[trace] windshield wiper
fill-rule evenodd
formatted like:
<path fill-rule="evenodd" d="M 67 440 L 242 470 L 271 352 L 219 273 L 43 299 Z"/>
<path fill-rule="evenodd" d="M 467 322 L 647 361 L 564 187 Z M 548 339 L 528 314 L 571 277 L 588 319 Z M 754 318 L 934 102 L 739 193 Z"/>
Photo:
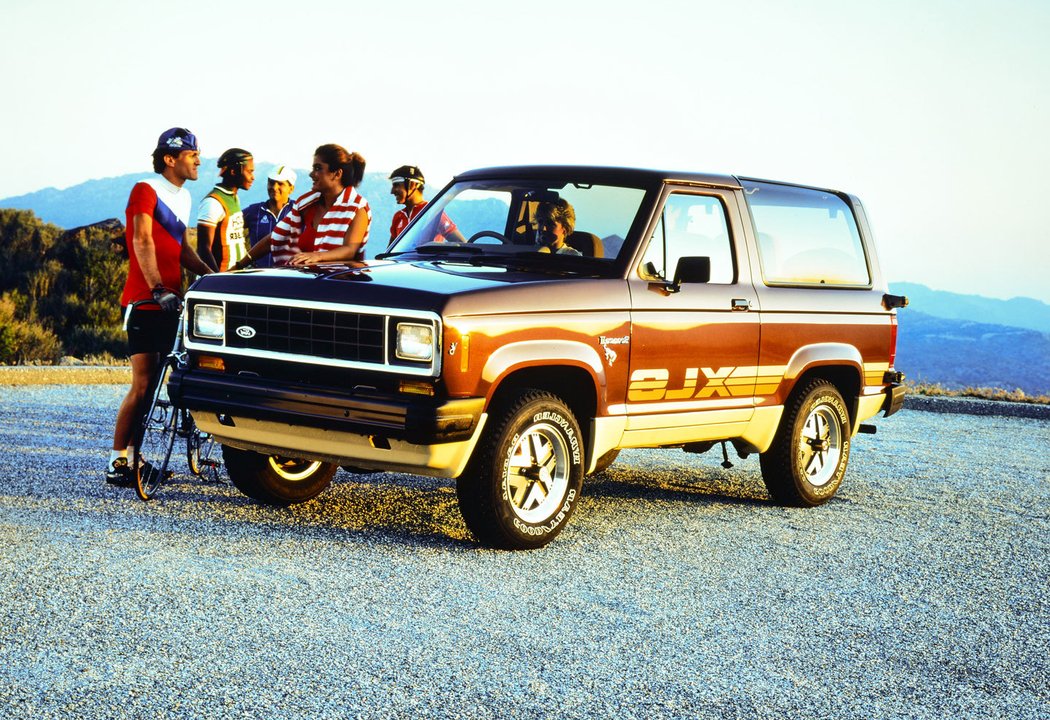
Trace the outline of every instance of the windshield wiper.
<path fill-rule="evenodd" d="M 493 265 L 513 269 L 556 274 L 562 274 L 567 272 L 597 276 L 607 275 L 612 270 L 611 265 L 591 257 L 565 254 L 561 255 L 535 252 L 525 252 L 509 255 L 500 255 L 490 254 L 482 256 L 470 257 L 469 262 L 473 265 Z"/>
<path fill-rule="evenodd" d="M 389 251 L 377 254 L 375 259 L 384 259 L 412 255 L 477 255 L 485 252 L 481 246 L 465 245 L 461 243 L 453 243 L 429 243 L 402 251 Z"/>
<path fill-rule="evenodd" d="M 455 242 L 448 242 L 444 243 L 430 243 L 416 247 L 412 252 L 423 255 L 435 255 L 456 254 L 479 255 L 485 252 L 483 246 L 471 245 Z"/>

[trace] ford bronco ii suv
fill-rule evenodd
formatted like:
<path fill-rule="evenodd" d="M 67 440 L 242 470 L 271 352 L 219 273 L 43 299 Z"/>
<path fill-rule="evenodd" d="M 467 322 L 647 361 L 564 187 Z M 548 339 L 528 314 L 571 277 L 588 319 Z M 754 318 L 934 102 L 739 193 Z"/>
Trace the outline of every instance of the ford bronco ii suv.
<path fill-rule="evenodd" d="M 729 442 L 740 457 L 757 452 L 764 481 L 774 501 L 797 506 L 817 506 L 832 497 L 843 480 L 853 439 L 878 412 L 890 416 L 903 405 L 902 375 L 894 370 L 898 309 L 907 300 L 887 293 L 863 207 L 855 196 L 826 189 L 729 176 L 596 167 L 505 167 L 469 171 L 456 177 L 375 261 L 242 271 L 204 276 L 187 293 L 185 340 L 189 363 L 168 385 L 172 400 L 190 409 L 199 427 L 221 442 L 230 478 L 241 491 L 260 502 L 283 505 L 310 500 L 328 486 L 336 470 L 404 472 L 455 479 L 459 505 L 469 530 L 486 545 L 522 549 L 544 546 L 562 530 L 580 503 L 584 476 L 606 469 L 622 448 L 676 448 L 699 453 Z"/>

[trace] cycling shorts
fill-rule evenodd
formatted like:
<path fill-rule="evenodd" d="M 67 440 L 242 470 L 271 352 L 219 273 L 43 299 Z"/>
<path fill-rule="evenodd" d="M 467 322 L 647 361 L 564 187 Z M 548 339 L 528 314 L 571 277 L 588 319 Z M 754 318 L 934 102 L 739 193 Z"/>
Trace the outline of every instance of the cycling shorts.
<path fill-rule="evenodd" d="M 157 353 L 166 354 L 172 350 L 177 333 L 180 313 L 160 311 L 152 308 L 148 309 L 138 307 L 132 309 L 126 323 L 129 356 L 144 353 Z"/>

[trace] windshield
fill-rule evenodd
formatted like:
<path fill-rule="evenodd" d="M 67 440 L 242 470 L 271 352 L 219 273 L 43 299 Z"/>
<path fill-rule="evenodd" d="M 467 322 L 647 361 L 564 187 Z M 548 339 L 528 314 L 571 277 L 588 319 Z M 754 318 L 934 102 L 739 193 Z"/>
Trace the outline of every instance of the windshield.
<path fill-rule="evenodd" d="M 576 257 L 590 265 L 612 265 L 621 251 L 645 194 L 641 188 L 566 181 L 500 179 L 464 181 L 455 184 L 427 206 L 413 224 L 397 239 L 388 252 L 394 254 L 408 253 L 468 256 L 474 262 L 514 258 L 520 261 L 555 263 L 551 255 L 561 258 Z"/>

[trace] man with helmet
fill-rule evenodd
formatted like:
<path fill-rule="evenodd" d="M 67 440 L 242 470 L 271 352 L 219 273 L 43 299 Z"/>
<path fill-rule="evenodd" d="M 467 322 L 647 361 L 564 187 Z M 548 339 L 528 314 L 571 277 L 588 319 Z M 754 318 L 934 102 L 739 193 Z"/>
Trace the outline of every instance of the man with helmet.
<path fill-rule="evenodd" d="M 186 128 L 171 128 L 162 134 L 153 153 L 153 170 L 159 176 L 134 184 L 126 209 L 126 239 L 129 257 L 128 272 L 120 303 L 124 309 L 132 383 L 118 410 L 112 447 L 105 476 L 108 483 L 125 487 L 133 482 L 128 459 L 132 454 L 135 431 L 158 364 L 173 345 L 177 333 L 183 268 L 201 276 L 212 272 L 185 241 L 192 203 L 184 182 L 196 180 L 200 163 L 197 138 Z"/>
<path fill-rule="evenodd" d="M 231 148 L 222 153 L 218 161 L 220 181 L 201 202 L 198 209 L 197 240 L 198 255 L 215 271 L 228 270 L 246 254 L 248 248 L 243 216 L 238 197 L 238 189 L 249 190 L 254 179 L 254 160 L 250 152 L 239 148 Z"/>
<path fill-rule="evenodd" d="M 297 178 L 296 172 L 286 165 L 278 165 L 271 170 L 267 177 L 267 200 L 250 205 L 243 210 L 243 214 L 249 249 L 273 231 L 279 221 L 288 213 L 292 206 L 290 200 Z M 253 261 L 256 267 L 265 267 L 271 265 L 269 253 Z"/>
<path fill-rule="evenodd" d="M 405 207 L 394 213 L 390 230 L 390 241 L 391 245 L 412 220 L 419 214 L 428 203 L 423 196 L 425 181 L 423 174 L 418 167 L 403 164 L 389 175 L 392 185 L 390 193 L 395 197 L 396 202 Z M 454 223 L 442 212 L 439 227 L 433 241 L 439 242 L 446 239 L 463 243 L 464 239 Z"/>

